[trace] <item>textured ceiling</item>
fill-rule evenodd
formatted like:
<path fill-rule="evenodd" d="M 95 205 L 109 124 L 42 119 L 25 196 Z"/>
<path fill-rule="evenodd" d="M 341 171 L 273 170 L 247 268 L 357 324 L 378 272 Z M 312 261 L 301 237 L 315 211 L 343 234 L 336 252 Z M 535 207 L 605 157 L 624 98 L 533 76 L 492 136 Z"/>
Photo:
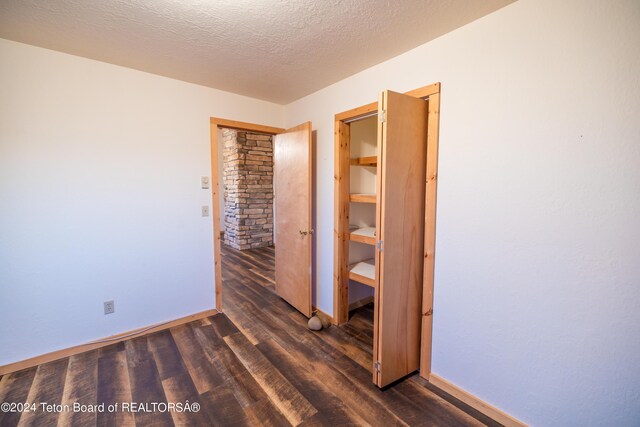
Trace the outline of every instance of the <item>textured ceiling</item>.
<path fill-rule="evenodd" d="M 0 37 L 128 67 L 278 103 L 287 103 L 451 31 L 510 3 L 515 0 L 170 0 L 0 0 Z"/>

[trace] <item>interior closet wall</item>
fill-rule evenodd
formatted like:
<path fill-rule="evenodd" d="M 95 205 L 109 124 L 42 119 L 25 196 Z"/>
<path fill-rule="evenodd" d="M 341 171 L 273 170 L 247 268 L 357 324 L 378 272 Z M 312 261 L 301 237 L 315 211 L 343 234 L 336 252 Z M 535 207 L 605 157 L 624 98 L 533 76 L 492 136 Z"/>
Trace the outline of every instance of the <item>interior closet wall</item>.
<path fill-rule="evenodd" d="M 377 115 L 350 123 L 350 145 L 352 158 L 377 155 Z M 350 166 L 350 193 L 365 193 L 374 194 L 376 190 L 376 176 L 375 167 Z M 350 203 L 350 224 L 362 227 L 374 227 L 376 220 L 376 204 Z M 374 258 L 375 254 L 373 246 L 355 242 L 349 242 L 349 264 Z M 349 288 L 349 304 L 365 301 L 374 296 L 374 290 L 370 287 L 354 281 L 350 281 Z"/>
<path fill-rule="evenodd" d="M 636 425 L 640 415 L 637 397 L 640 393 L 640 286 L 640 166 L 640 49 L 640 8 L 636 0 L 604 2 L 593 0 L 521 0 L 440 38 L 286 106 L 287 126 L 312 119 L 318 136 L 316 227 L 316 305 L 325 312 L 332 313 L 334 114 L 375 101 L 375 95 L 386 88 L 402 92 L 434 82 L 442 82 L 435 270 L 433 372 L 531 425 Z"/>

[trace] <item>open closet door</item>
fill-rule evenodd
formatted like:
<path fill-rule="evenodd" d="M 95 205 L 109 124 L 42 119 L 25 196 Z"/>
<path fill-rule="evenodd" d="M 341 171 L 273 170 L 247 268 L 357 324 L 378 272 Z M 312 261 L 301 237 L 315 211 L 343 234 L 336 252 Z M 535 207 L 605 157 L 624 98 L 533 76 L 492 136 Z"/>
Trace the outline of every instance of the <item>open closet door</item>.
<path fill-rule="evenodd" d="M 378 249 L 376 254 L 378 270 L 376 275 L 377 289 L 375 300 L 376 329 L 374 333 L 374 384 L 383 387 L 419 369 L 423 263 L 426 151 L 427 143 L 427 101 L 395 92 L 385 91 L 380 95 L 378 117 L 378 140 L 379 160 L 377 194 L 377 222 L 380 232 Z"/>
<path fill-rule="evenodd" d="M 311 289 L 312 285 L 312 243 L 313 239 L 312 218 L 312 148 L 311 123 L 307 122 L 274 136 L 274 182 L 276 277 L 275 291 L 278 295 L 306 316 L 310 318 L 312 311 Z"/>

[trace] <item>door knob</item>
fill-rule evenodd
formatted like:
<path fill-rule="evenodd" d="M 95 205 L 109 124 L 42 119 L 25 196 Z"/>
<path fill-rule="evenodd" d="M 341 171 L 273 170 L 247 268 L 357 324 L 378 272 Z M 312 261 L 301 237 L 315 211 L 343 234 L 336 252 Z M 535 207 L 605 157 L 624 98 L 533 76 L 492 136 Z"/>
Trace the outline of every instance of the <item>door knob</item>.
<path fill-rule="evenodd" d="M 312 229 L 308 230 L 299 230 L 300 235 L 304 236 L 309 234 L 313 234 L 314 232 L 314 230 Z"/>

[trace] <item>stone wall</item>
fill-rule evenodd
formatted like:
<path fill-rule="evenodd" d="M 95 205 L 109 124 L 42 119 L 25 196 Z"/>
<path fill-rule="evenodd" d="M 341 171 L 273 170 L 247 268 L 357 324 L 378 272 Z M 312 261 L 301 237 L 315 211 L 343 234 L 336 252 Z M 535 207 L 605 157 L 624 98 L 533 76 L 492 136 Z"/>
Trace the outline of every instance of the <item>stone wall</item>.
<path fill-rule="evenodd" d="M 272 136 L 228 129 L 223 129 L 224 148 L 223 152 L 224 168 L 224 216 L 226 229 L 224 235 L 224 243 L 239 250 L 269 246 L 273 245 L 273 149 Z"/>

